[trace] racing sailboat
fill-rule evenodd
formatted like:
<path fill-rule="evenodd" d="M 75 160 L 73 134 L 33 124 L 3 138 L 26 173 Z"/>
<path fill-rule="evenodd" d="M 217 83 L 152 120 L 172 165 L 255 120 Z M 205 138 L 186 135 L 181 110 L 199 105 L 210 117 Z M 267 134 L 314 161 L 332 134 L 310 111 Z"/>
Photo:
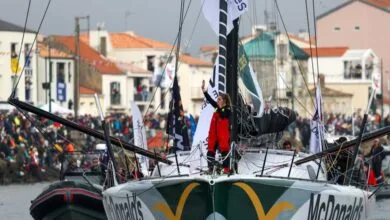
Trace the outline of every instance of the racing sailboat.
<path fill-rule="evenodd" d="M 208 131 L 207 122 L 211 117 L 212 109 L 206 102 L 201 113 L 191 151 L 184 153 L 172 164 L 157 165 L 154 178 L 132 181 L 107 188 L 103 193 L 103 201 L 108 219 L 266 219 L 364 219 L 368 217 L 370 209 L 376 199 L 369 199 L 370 192 L 348 185 L 337 185 L 332 182 L 328 182 L 325 167 L 318 159 L 318 155 L 303 161 L 311 155 L 292 151 L 272 149 L 267 144 L 265 148 L 258 148 L 259 140 L 246 143 L 246 150 L 240 152 L 242 141 L 238 142 L 239 127 L 243 127 L 243 119 L 247 121 L 242 107 L 242 100 L 237 92 L 238 46 L 238 17 L 244 13 L 248 5 L 247 1 L 232 1 L 220 0 L 218 6 L 218 1 L 206 1 L 203 7 L 211 11 L 215 9 L 213 16 L 220 15 L 216 25 L 219 38 L 219 55 L 209 84 L 208 93 L 212 95 L 227 91 L 232 98 L 233 106 L 241 106 L 233 111 L 231 138 L 232 145 L 228 156 L 232 161 L 230 165 L 235 172 L 225 175 L 214 172 L 205 172 L 204 168 L 207 162 L 205 151 L 207 144 L 206 140 Z M 293 117 L 293 112 L 288 109 L 279 109 L 274 111 L 275 117 L 282 115 L 287 116 L 283 118 L 284 125 L 278 129 L 285 128 Z M 279 122 L 268 118 L 257 118 L 254 124 L 270 125 Z M 206 134 L 205 138 L 197 138 L 201 133 Z M 238 163 L 238 170 L 234 169 L 234 163 Z M 176 61 L 180 53 L 176 52 Z M 226 158 L 220 157 L 220 163 Z M 240 57 L 240 63 L 242 58 L 245 63 L 245 57 Z M 257 129 L 259 136 L 262 132 Z M 225 82 L 231 82 L 230 86 Z"/>

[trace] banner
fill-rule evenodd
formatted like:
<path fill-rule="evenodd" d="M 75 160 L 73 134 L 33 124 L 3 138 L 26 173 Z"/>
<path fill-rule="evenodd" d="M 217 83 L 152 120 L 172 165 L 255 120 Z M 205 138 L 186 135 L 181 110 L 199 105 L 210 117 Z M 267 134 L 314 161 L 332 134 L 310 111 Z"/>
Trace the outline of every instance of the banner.
<path fill-rule="evenodd" d="M 67 101 L 66 100 L 66 84 L 64 83 L 57 82 L 57 100 L 61 102 Z"/>
<path fill-rule="evenodd" d="M 239 71 L 240 77 L 248 93 L 250 94 L 253 106 L 252 112 L 257 114 L 253 115 L 256 117 L 260 117 L 263 115 L 264 109 L 264 102 L 263 98 L 262 91 L 258 83 L 257 78 L 246 54 L 244 48 L 242 44 L 240 44 L 239 47 L 238 57 L 238 61 Z"/>
<path fill-rule="evenodd" d="M 177 77 L 174 77 L 173 83 L 172 94 L 172 99 L 170 103 L 170 111 L 168 115 L 167 131 L 166 132 L 174 138 L 174 146 L 178 149 L 187 151 L 191 149 L 190 148 L 188 133 L 188 128 L 185 122 L 185 118 L 180 92 L 180 86 L 179 88 Z"/>
<path fill-rule="evenodd" d="M 322 103 L 321 86 L 317 84 L 316 93 L 316 99 L 315 103 L 316 107 L 316 111 L 311 121 L 310 122 L 311 129 L 310 146 L 310 152 L 313 153 L 317 153 L 323 150 L 322 147 L 322 140 L 324 132 L 323 133 L 322 118 Z"/>
<path fill-rule="evenodd" d="M 220 0 L 201 0 L 202 8 L 203 13 L 206 19 L 209 23 L 216 35 L 219 35 L 219 22 Z M 227 27 L 227 35 L 233 28 L 233 20 L 234 20 L 243 14 L 247 11 L 248 11 L 248 0 L 239 0 L 241 1 L 233 0 L 226 0 L 228 4 L 228 8 Z"/>
<path fill-rule="evenodd" d="M 146 137 L 146 133 L 145 128 L 143 124 L 142 115 L 138 107 L 135 103 L 136 102 L 131 102 L 132 117 L 133 123 L 134 144 L 135 146 L 148 150 Z M 141 165 L 141 170 L 145 171 L 142 173 L 146 174 L 148 173 L 149 163 L 148 158 L 145 156 L 139 155 L 139 161 Z"/>

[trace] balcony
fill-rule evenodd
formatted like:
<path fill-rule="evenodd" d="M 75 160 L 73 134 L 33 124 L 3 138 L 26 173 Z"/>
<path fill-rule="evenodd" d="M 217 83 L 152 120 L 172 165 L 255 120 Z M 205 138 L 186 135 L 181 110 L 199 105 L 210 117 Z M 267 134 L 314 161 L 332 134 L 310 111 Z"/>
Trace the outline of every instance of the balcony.
<path fill-rule="evenodd" d="M 151 99 L 152 94 L 149 92 L 143 92 L 135 94 L 134 95 L 133 100 L 137 102 L 149 102 Z"/>

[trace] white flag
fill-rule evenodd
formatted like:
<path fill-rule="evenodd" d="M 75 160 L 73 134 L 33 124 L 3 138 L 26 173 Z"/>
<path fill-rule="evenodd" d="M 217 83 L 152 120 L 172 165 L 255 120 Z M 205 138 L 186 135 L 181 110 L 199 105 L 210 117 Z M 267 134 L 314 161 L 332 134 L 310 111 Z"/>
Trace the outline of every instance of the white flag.
<path fill-rule="evenodd" d="M 204 15 L 206 19 L 209 23 L 211 27 L 216 34 L 217 35 L 219 35 L 219 11 L 220 9 L 219 4 L 220 0 L 201 0 L 201 4 L 203 5 L 202 10 Z M 248 11 L 248 0 L 239 0 L 241 1 L 233 0 L 226 0 L 228 3 L 228 8 L 227 31 L 227 35 L 233 28 L 233 21 L 243 14 L 247 11 Z"/>
<path fill-rule="evenodd" d="M 322 103 L 321 86 L 317 84 L 316 95 L 316 99 L 315 103 L 316 107 L 316 111 L 310 123 L 311 130 L 310 147 L 310 152 L 313 153 L 317 153 L 323 150 L 322 147 L 323 130 L 322 121 Z"/>
<path fill-rule="evenodd" d="M 138 107 L 135 103 L 136 102 L 131 102 L 132 117 L 133 123 L 134 144 L 135 146 L 140 147 L 146 150 L 148 150 L 147 144 L 145 127 L 144 127 L 141 113 Z M 149 168 L 148 158 L 145 156 L 140 155 L 140 161 L 141 167 L 145 174 L 149 173 L 148 172 L 148 166 Z"/>

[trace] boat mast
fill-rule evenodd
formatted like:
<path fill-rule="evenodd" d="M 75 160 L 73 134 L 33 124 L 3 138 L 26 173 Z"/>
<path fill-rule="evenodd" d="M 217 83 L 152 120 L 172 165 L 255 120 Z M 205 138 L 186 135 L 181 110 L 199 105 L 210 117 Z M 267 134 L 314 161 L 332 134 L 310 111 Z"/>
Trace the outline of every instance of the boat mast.
<path fill-rule="evenodd" d="M 227 37 L 227 61 L 226 78 L 229 79 L 229 83 L 227 83 L 227 89 L 226 87 L 227 92 L 231 98 L 232 110 L 231 108 L 232 113 L 230 118 L 231 130 L 231 143 L 236 142 L 238 135 L 237 124 L 238 117 L 237 119 L 238 93 L 238 36 L 239 26 L 238 24 L 239 20 L 238 18 L 233 21 L 234 27 Z"/>

